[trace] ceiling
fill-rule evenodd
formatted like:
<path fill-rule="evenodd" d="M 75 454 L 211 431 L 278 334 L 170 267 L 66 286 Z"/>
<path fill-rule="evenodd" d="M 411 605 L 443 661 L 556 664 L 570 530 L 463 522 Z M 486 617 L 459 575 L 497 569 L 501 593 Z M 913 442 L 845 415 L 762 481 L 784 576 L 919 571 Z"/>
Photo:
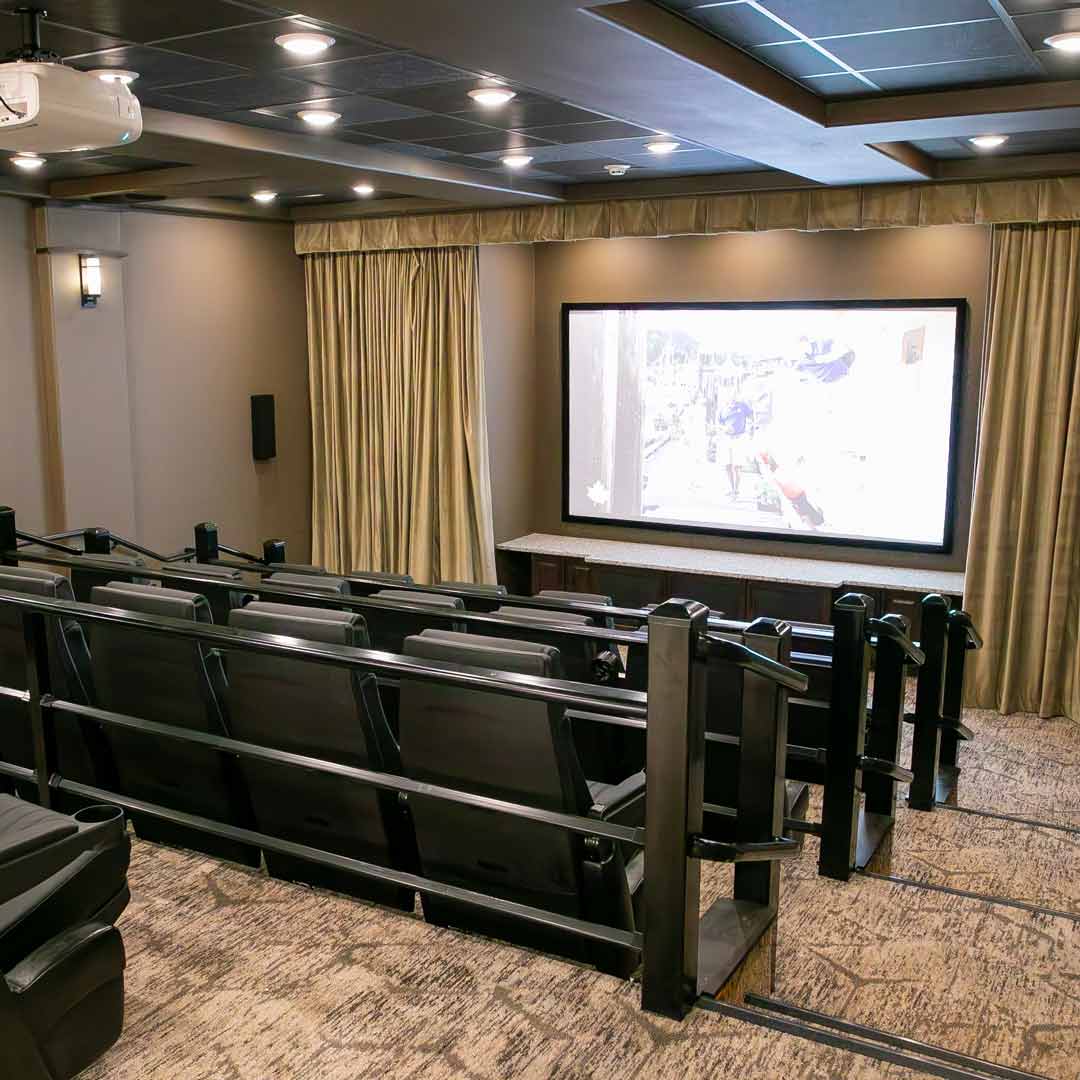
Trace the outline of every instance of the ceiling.
<path fill-rule="evenodd" d="M 0 155 L 0 184 L 6 189 L 63 198 L 164 199 L 179 208 L 290 217 L 338 216 L 435 206 L 512 204 L 609 195 L 1080 171 L 1080 62 L 1044 46 L 1048 35 L 1080 28 L 1080 0 L 624 0 L 455 0 L 303 0 L 303 11 L 235 0 L 40 0 L 48 9 L 43 41 L 74 67 L 134 69 L 147 133 L 131 148 L 51 159 L 42 175 L 27 180 Z M 275 36 L 309 26 L 336 40 L 318 60 L 299 59 L 274 44 Z M 0 0 L 0 55 L 19 44 L 18 0 Z M 496 110 L 476 105 L 467 91 L 495 82 L 515 90 L 514 101 Z M 331 131 L 315 133 L 295 115 L 311 106 L 342 115 Z M 1009 141 L 992 155 L 976 150 L 967 138 L 986 132 L 1009 134 Z M 680 143 L 676 152 L 660 158 L 644 147 L 661 131 Z M 280 192 L 272 208 L 255 207 L 247 196 L 261 186 Z M 533 158 L 527 169 L 511 171 L 500 161 L 511 150 Z M 350 190 L 361 179 L 376 187 L 376 197 L 361 201 Z M 604 168 L 612 163 L 631 166 L 624 178 L 613 179 Z"/>

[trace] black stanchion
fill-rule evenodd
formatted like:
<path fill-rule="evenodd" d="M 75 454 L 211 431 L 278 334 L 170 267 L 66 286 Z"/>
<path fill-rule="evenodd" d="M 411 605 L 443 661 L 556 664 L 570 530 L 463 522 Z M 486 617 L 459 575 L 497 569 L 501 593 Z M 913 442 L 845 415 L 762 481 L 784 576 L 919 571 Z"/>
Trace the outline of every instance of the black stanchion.
<path fill-rule="evenodd" d="M 917 684 L 912 751 L 912 769 L 914 776 L 909 791 L 908 804 L 912 809 L 932 811 L 937 801 L 937 783 L 941 744 L 941 723 L 945 681 L 948 659 L 948 604 L 943 596 L 932 594 L 923 599 L 921 619 L 921 646 L 926 655 L 926 661 L 920 670 Z"/>

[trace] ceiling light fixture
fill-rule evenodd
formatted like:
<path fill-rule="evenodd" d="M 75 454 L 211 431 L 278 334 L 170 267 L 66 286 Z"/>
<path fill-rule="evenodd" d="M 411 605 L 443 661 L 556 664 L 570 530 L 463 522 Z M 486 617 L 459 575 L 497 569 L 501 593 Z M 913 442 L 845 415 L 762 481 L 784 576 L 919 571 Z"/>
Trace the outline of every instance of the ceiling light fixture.
<path fill-rule="evenodd" d="M 631 167 L 627 164 L 617 163 L 611 163 L 604 166 L 605 171 L 613 177 L 621 177 L 627 174 Z"/>
<path fill-rule="evenodd" d="M 994 149 L 1003 145 L 1007 140 L 1007 136 L 994 134 L 988 134 L 969 138 L 969 142 L 979 149 L 988 150 Z"/>
<path fill-rule="evenodd" d="M 374 186 L 368 183 L 358 183 L 351 188 L 356 194 L 362 197 L 371 197 L 375 192 Z"/>
<path fill-rule="evenodd" d="M 335 44 L 335 39 L 329 35 L 310 31 L 284 34 L 275 38 L 275 43 L 279 46 L 297 56 L 310 57 L 322 54 Z"/>
<path fill-rule="evenodd" d="M 520 169 L 525 167 L 533 161 L 533 157 L 522 154 L 510 154 L 501 159 L 503 164 L 509 168 L 514 169 Z"/>
<path fill-rule="evenodd" d="M 322 109 L 306 109 L 298 112 L 297 117 L 309 126 L 320 129 L 327 128 L 335 124 L 341 117 L 340 113 Z"/>
<path fill-rule="evenodd" d="M 506 104 L 516 96 L 515 92 L 507 88 L 497 87 L 487 87 L 470 90 L 467 95 L 480 106 L 492 108 Z"/>
<path fill-rule="evenodd" d="M 1044 39 L 1044 43 L 1054 49 L 1071 54 L 1080 54 L 1080 31 L 1070 31 L 1052 35 Z"/>
<path fill-rule="evenodd" d="M 276 192 L 268 190 L 262 190 L 252 193 L 252 199 L 261 204 L 269 204 L 276 200 L 277 196 Z"/>
<path fill-rule="evenodd" d="M 669 138 L 661 138 L 647 143 L 645 148 L 650 152 L 657 155 L 663 155 L 670 154 L 679 148 L 679 143 Z"/>
<path fill-rule="evenodd" d="M 46 164 L 46 159 L 35 154 L 18 154 L 10 159 L 11 163 L 17 167 L 26 171 L 34 171 L 42 167 Z"/>
<path fill-rule="evenodd" d="M 89 73 L 105 83 L 119 83 L 127 86 L 139 78 L 139 73 L 133 71 L 118 69 L 96 69 Z"/>

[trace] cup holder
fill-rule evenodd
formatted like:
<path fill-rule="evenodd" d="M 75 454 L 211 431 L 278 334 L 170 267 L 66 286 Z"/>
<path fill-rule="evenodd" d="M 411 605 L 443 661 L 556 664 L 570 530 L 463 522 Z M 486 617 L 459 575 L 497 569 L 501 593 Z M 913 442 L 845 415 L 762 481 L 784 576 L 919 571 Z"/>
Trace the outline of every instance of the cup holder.
<path fill-rule="evenodd" d="M 78 810 L 73 816 L 74 820 L 80 824 L 89 825 L 100 825 L 123 819 L 124 811 L 119 807 L 106 804 L 95 804 Z"/>

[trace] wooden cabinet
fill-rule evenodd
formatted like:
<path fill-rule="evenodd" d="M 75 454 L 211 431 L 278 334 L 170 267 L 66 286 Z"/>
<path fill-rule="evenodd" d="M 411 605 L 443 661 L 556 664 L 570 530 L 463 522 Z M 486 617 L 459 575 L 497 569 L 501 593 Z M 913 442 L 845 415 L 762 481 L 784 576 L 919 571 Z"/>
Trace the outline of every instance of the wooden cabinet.
<path fill-rule="evenodd" d="M 831 588 L 772 582 L 750 581 L 747 588 L 747 603 L 745 618 L 749 620 L 760 617 L 783 619 L 789 622 L 827 623 L 831 621 Z"/>
<path fill-rule="evenodd" d="M 532 595 L 536 594 L 543 590 L 561 590 L 565 589 L 564 578 L 564 561 L 561 557 L 534 555 L 532 559 Z"/>
<path fill-rule="evenodd" d="M 568 591 L 584 593 L 603 592 L 594 587 L 593 569 L 590 564 L 580 559 L 566 559 L 564 565 L 564 588 Z"/>
<path fill-rule="evenodd" d="M 746 605 L 746 581 L 739 579 L 708 575 L 696 575 L 681 573 L 670 573 L 669 578 L 669 596 L 696 600 L 708 605 L 710 609 L 722 613 L 725 618 L 740 620 L 745 617 Z"/>
<path fill-rule="evenodd" d="M 909 621 L 909 635 L 913 640 L 918 641 L 921 633 L 921 602 L 926 593 L 893 590 L 885 590 L 883 594 L 883 604 L 882 613 L 887 614 L 891 613 L 904 616 Z"/>
<path fill-rule="evenodd" d="M 672 595 L 667 579 L 669 575 L 663 571 L 594 564 L 590 564 L 593 592 L 611 596 L 615 605 L 622 607 L 641 607 L 647 604 L 661 603 Z"/>

